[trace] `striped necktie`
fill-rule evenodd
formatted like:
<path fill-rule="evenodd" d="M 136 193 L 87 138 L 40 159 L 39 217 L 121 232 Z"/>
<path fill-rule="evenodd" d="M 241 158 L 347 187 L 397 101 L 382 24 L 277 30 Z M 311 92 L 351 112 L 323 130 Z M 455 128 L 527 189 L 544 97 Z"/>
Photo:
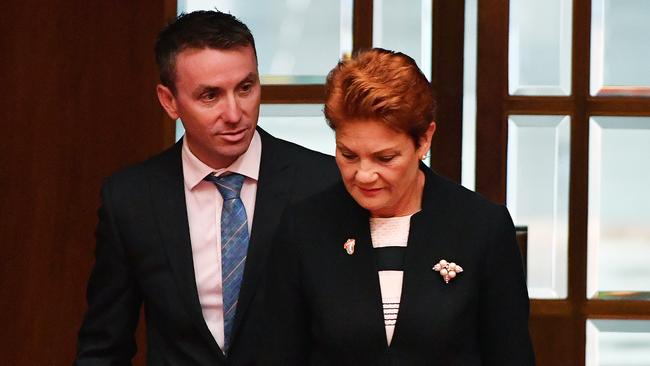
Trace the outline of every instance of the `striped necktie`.
<path fill-rule="evenodd" d="M 245 263 L 249 239 L 248 227 L 246 210 L 240 197 L 240 193 L 244 180 L 244 176 L 237 174 L 230 174 L 225 176 L 218 176 L 209 175 L 205 179 L 215 184 L 223 199 L 223 206 L 221 214 L 221 246 L 222 268 L 223 307 L 224 315 L 224 352 L 227 352 L 231 342 L 232 331 Z"/>

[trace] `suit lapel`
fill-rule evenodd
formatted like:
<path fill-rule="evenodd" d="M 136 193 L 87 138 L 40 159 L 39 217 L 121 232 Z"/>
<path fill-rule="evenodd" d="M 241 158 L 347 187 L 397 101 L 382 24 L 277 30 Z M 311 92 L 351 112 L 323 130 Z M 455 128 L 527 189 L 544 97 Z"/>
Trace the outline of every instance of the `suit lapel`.
<path fill-rule="evenodd" d="M 262 143 L 262 150 L 256 197 L 255 209 L 245 268 L 236 313 L 235 322 L 233 328 L 233 342 L 236 342 L 236 338 L 246 313 L 257 292 L 257 288 L 266 268 L 266 259 L 269 255 L 270 245 L 281 217 L 281 213 L 288 202 L 290 197 L 290 186 L 294 179 L 295 169 L 289 164 L 292 156 L 285 156 L 274 138 L 258 128 Z"/>
<path fill-rule="evenodd" d="M 211 344 L 215 354 L 218 358 L 225 360 L 224 356 L 206 324 L 203 316 L 196 285 L 186 205 L 185 199 L 181 155 L 181 143 L 179 142 L 166 156 L 150 183 L 153 212 L 157 220 L 163 244 L 179 291 L 188 313 L 199 333 Z"/>

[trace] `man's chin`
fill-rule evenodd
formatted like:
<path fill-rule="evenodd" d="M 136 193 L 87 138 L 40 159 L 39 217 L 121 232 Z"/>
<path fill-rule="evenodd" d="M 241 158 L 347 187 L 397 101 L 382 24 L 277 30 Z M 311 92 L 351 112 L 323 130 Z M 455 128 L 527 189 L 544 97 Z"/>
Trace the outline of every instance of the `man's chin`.
<path fill-rule="evenodd" d="M 216 147 L 215 154 L 220 156 L 227 160 L 234 161 L 242 155 L 247 152 L 250 144 L 250 140 L 241 140 L 236 143 L 232 144 L 222 144 Z"/>

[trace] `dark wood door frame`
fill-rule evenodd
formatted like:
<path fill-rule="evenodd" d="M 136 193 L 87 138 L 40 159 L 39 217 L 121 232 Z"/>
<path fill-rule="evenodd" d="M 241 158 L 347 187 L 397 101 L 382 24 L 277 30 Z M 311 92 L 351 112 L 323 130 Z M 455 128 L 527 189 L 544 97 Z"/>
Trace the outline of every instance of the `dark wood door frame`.
<path fill-rule="evenodd" d="M 635 115 L 650 115 L 650 100 L 639 96 L 621 97 L 592 97 L 589 93 L 591 0 L 573 0 L 571 95 L 562 97 L 508 96 L 508 34 L 509 2 L 501 0 L 480 0 L 478 4 L 477 136 L 476 173 L 476 190 L 495 202 L 506 203 L 507 117 L 511 114 L 550 115 L 568 115 L 571 119 L 571 161 L 569 205 L 568 299 L 531 301 L 531 331 L 539 365 L 585 365 L 586 322 L 588 318 L 619 318 L 650 319 L 650 301 L 586 300 L 587 265 L 588 146 L 589 140 L 589 118 L 594 115 L 628 116 Z"/>

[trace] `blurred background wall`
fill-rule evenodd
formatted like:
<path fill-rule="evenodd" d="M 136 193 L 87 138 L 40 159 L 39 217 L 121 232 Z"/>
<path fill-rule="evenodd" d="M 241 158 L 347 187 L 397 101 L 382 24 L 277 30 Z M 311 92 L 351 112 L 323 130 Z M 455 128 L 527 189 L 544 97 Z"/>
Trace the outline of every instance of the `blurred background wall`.
<path fill-rule="evenodd" d="M 1 126 L 0 155 L 0 363 L 7 365 L 66 365 L 71 363 L 75 349 L 76 335 L 85 306 L 85 285 L 94 257 L 94 229 L 102 179 L 121 166 L 143 159 L 162 149 L 172 138 L 164 135 L 172 128 L 164 128 L 165 120 L 155 95 L 157 75 L 153 53 L 154 37 L 168 18 L 175 15 L 175 4 L 168 1 L 60 1 L 8 0 L 0 5 L 0 121 Z"/>

